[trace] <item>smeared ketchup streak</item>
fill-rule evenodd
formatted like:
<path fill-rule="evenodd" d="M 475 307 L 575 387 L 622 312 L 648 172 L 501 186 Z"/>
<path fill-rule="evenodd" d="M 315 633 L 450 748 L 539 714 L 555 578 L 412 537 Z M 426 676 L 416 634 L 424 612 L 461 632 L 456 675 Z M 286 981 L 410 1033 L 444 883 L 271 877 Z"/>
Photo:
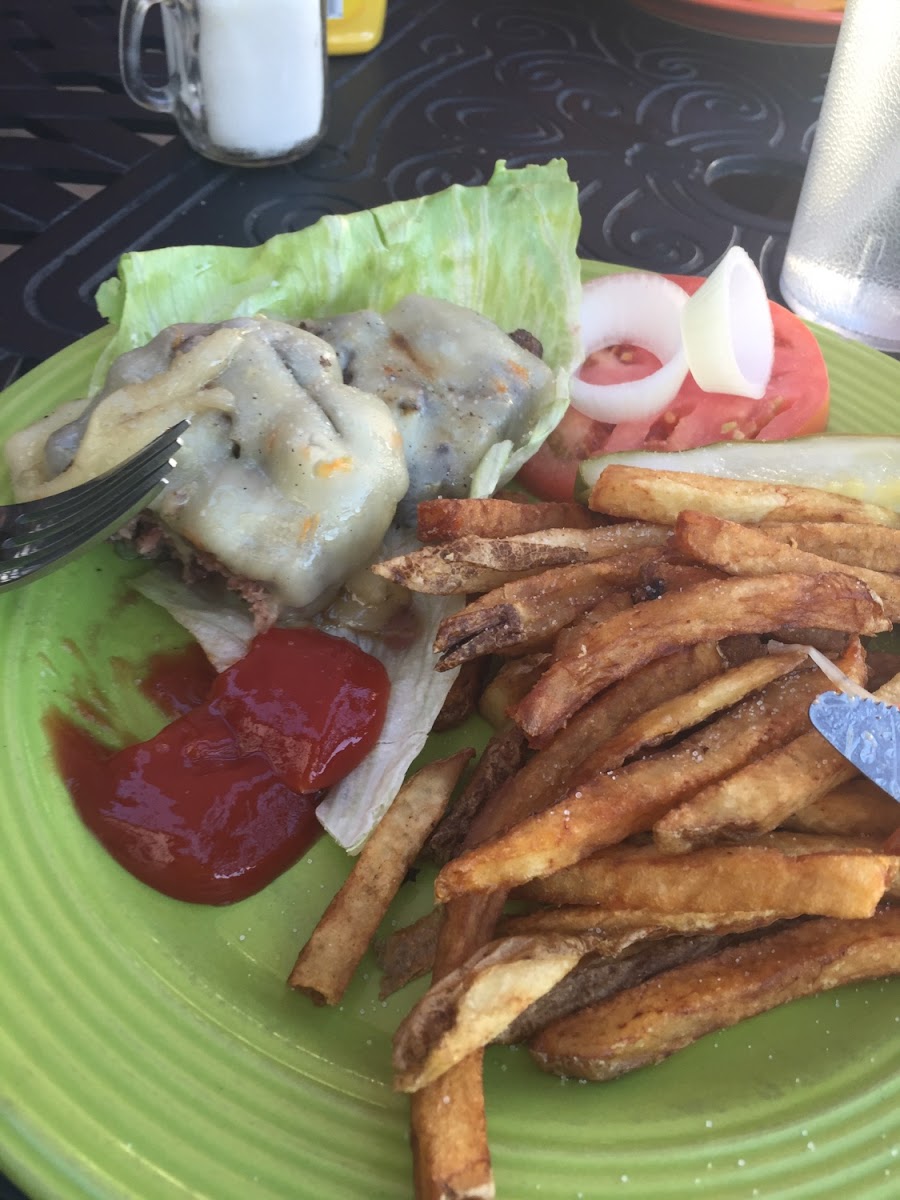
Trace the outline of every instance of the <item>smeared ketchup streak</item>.
<path fill-rule="evenodd" d="M 111 753 L 86 731 L 56 712 L 49 720 L 57 765 L 85 824 L 119 863 L 144 883 L 176 899 L 207 904 L 233 903 L 258 891 L 294 863 L 321 831 L 313 813 L 323 791 L 352 770 L 372 747 L 383 725 L 389 687 L 383 665 L 350 643 L 310 629 L 272 630 L 256 637 L 246 658 L 214 678 L 205 700 L 186 712 L 182 709 L 204 670 L 192 656 L 183 675 L 168 655 L 142 684 L 145 691 L 182 715 L 151 740 Z"/>

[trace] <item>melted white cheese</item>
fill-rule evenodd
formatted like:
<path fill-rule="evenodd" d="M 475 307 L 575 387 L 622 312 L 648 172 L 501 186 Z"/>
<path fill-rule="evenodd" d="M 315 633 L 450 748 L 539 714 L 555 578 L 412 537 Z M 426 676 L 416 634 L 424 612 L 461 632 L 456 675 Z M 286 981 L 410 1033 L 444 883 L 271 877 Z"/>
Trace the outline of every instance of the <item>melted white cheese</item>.
<path fill-rule="evenodd" d="M 193 418 L 168 486 L 152 506 L 170 529 L 196 547 L 213 554 L 228 571 L 268 585 L 281 604 L 309 613 L 327 601 L 350 571 L 375 553 L 409 484 L 402 444 L 395 422 L 381 400 L 344 384 L 332 349 L 312 334 L 272 320 L 240 320 L 198 338 L 162 372 L 107 394 L 93 406 L 70 465 L 52 477 L 32 435 L 29 454 L 18 454 L 15 443 L 9 448 L 16 493 L 22 500 L 55 493 L 96 475 L 119 462 L 184 415 Z"/>

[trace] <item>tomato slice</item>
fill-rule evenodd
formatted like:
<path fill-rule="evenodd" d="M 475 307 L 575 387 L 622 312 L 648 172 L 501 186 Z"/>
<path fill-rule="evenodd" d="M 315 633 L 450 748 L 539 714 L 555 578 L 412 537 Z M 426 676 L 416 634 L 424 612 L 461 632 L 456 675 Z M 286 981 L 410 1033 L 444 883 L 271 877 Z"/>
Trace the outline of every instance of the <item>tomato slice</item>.
<path fill-rule="evenodd" d="M 572 500 L 579 462 L 594 455 L 634 449 L 681 450 L 728 440 L 782 440 L 823 431 L 828 419 L 829 383 L 824 360 L 814 334 L 794 313 L 770 300 L 775 336 L 774 368 L 764 397 L 760 400 L 703 392 L 689 374 L 671 406 L 652 419 L 612 425 L 592 420 L 571 407 L 535 456 L 519 472 L 518 481 L 543 499 Z M 592 354 L 580 370 L 587 380 L 599 383 L 614 383 L 642 377 L 659 365 L 652 354 L 637 347 L 617 346 Z M 669 276 L 689 294 L 701 287 L 704 277 Z"/>

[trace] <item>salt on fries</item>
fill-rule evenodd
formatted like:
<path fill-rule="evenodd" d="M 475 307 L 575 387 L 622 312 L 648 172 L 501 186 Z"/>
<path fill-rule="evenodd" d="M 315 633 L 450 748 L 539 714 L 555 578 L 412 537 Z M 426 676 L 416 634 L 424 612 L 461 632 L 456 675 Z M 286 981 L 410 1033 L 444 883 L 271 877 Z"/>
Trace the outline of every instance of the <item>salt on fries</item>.
<path fill-rule="evenodd" d="M 379 946 L 384 996 L 431 969 L 432 984 L 400 1025 L 394 1043 L 395 1086 L 410 1094 L 414 1173 L 418 1200 L 494 1196 L 481 1071 L 486 1044 L 524 1041 L 543 1070 L 602 1080 L 658 1061 L 701 1036 L 786 1001 L 855 980 L 900 972 L 900 882 L 897 805 L 829 747 L 808 722 L 810 701 L 845 678 L 900 706 L 900 656 L 868 652 L 861 638 L 888 630 L 900 616 L 900 514 L 821 491 L 611 465 L 599 476 L 587 507 L 497 500 L 433 500 L 419 506 L 420 551 L 380 564 L 375 572 L 416 591 L 469 595 L 469 602 L 439 627 L 438 670 L 468 664 L 467 697 L 447 713 L 448 724 L 478 706 L 496 731 L 456 802 L 449 799 L 465 762 L 460 756 L 422 771 L 403 788 L 298 959 L 290 982 L 322 1002 L 337 1003 L 412 860 L 425 856 L 438 866 L 435 909 Z M 828 678 L 801 649 L 778 642 L 807 642 L 832 659 Z"/>

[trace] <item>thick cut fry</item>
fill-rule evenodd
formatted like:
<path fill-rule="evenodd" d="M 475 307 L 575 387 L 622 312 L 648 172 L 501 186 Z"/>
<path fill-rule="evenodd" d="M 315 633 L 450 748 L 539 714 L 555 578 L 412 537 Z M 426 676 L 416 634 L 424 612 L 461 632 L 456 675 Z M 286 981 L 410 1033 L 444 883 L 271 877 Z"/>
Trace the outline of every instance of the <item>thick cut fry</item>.
<path fill-rule="evenodd" d="M 805 855 L 798 846 L 790 854 L 774 845 L 763 846 L 745 845 L 707 848 L 676 857 L 659 852 L 654 847 L 632 846 L 607 849 L 548 877 L 531 882 L 521 892 L 529 899 L 544 903 L 601 905 L 609 909 L 656 909 L 673 912 L 718 912 L 724 917 L 733 912 L 750 913 L 759 904 L 779 918 L 813 915 L 853 918 L 871 917 L 900 865 L 900 859 L 863 850 L 818 849 Z"/>
<path fill-rule="evenodd" d="M 587 529 L 597 526 L 600 519 L 582 505 L 575 502 L 556 502 L 520 503 L 502 499 L 434 499 L 420 502 L 417 511 L 417 532 L 419 540 L 424 543 L 446 542 L 469 535 L 487 538 L 495 538 L 559 528 Z"/>
<path fill-rule="evenodd" d="M 411 1122 L 410 1133 L 414 1167 L 415 1200 L 493 1200 L 496 1194 L 487 1135 L 482 1078 L 483 1051 L 477 1051 L 464 1059 L 437 1081 L 415 1093 L 410 1099 Z"/>
<path fill-rule="evenodd" d="M 582 710 L 542 749 L 525 763 L 519 771 L 504 786 L 503 802 L 506 808 L 505 827 L 547 807 L 567 791 L 572 779 L 586 756 L 620 731 L 633 717 L 717 674 L 723 670 L 723 661 L 715 645 L 710 643 L 692 647 L 647 665 L 609 689 Z"/>
<path fill-rule="evenodd" d="M 439 900 L 500 887 L 511 888 L 561 869 L 606 846 L 613 845 L 638 832 L 649 830 L 662 815 L 681 800 L 733 772 L 753 757 L 791 738 L 808 720 L 808 705 L 821 688 L 818 672 L 801 668 L 753 695 L 679 743 L 576 787 L 547 808 L 447 864 L 436 877 L 435 892 Z"/>
<path fill-rule="evenodd" d="M 317 1005 L 339 1003 L 382 918 L 431 831 L 437 823 L 464 768 L 473 752 L 467 748 L 448 758 L 426 765 L 406 782 L 365 845 L 346 880 L 301 951 L 289 978 L 290 986 L 309 995 Z"/>
<path fill-rule="evenodd" d="M 681 593 L 668 594 L 610 618 L 585 639 L 585 653 L 554 662 L 511 714 L 532 741 L 542 741 L 558 729 L 595 694 L 642 665 L 684 646 L 745 633 L 760 633 L 786 625 L 813 625 L 862 633 L 876 633 L 890 628 L 879 601 L 861 581 L 833 573 L 814 576 L 788 574 L 757 578 L 733 578 L 702 584 Z"/>
<path fill-rule="evenodd" d="M 479 1049 L 462 1059 L 431 1084 L 425 1086 L 411 1097 L 411 1132 L 416 1200 L 462 1200 L 494 1197 L 495 1191 L 487 1135 L 482 1075 L 483 1050 Z M 437 981 L 454 971 L 491 938 L 505 899 L 503 894 L 464 897 L 443 909 L 432 978 Z"/>
<path fill-rule="evenodd" d="M 613 957 L 640 937 L 640 932 L 627 932 L 612 940 L 591 935 L 566 937 L 553 934 L 504 939 L 487 945 L 455 971 L 440 978 L 418 1002 L 397 1029 L 393 1044 L 394 1088 L 399 1091 L 414 1092 L 431 1083 L 471 1053 L 487 1045 L 536 1000 L 551 990 L 591 950 L 599 949 Z"/>
<path fill-rule="evenodd" d="M 555 635 L 558 631 L 595 606 L 610 590 L 632 586 L 637 582 L 641 566 L 656 551 L 651 547 L 624 552 L 604 561 L 557 568 L 499 588 L 481 597 L 440 624 L 435 642 L 435 650 L 442 655 L 437 669 L 446 670 L 472 658 Z"/>
<path fill-rule="evenodd" d="M 860 579 L 883 601 L 886 616 L 893 621 L 900 619 L 900 578 L 862 567 L 845 565 L 774 540 L 766 532 L 701 512 L 687 511 L 679 515 L 674 528 L 675 545 L 679 551 L 703 563 L 739 576 L 767 576 L 791 572 L 812 575 L 832 571 Z M 858 541 L 865 541 L 865 530 L 857 533 Z"/>
<path fill-rule="evenodd" d="M 529 1049 L 539 1067 L 557 1074 L 597 1080 L 611 1079 L 633 1069 L 656 1063 L 702 1036 L 796 998 L 865 979 L 900 973 L 900 908 L 892 908 L 864 921 L 823 918 L 808 921 L 729 947 L 705 959 L 667 971 L 646 982 L 552 1024 L 534 1038 Z"/>
<path fill-rule="evenodd" d="M 805 657 L 801 651 L 757 658 L 730 669 L 664 702 L 637 718 L 590 754 L 579 767 L 576 778 L 587 780 L 603 771 L 615 769 L 641 750 L 659 745 L 680 733 L 694 727 L 799 666 Z"/>
<path fill-rule="evenodd" d="M 590 509 L 623 519 L 644 520 L 672 526 L 681 511 L 691 509 L 746 523 L 769 521 L 838 521 L 900 528 L 900 514 L 886 508 L 817 489 L 779 484 L 733 480 L 689 473 L 616 465 L 605 467 L 593 487 L 589 503 Z"/>
<path fill-rule="evenodd" d="M 590 530 L 558 529 L 499 538 L 463 537 L 447 543 L 426 546 L 419 550 L 374 565 L 372 569 L 376 574 L 414 591 L 443 595 L 483 592 L 555 567 L 606 560 L 627 550 L 660 545 L 671 535 L 666 527 L 637 523 L 624 523 Z"/>
<path fill-rule="evenodd" d="M 713 933 L 720 936 L 745 931 L 769 924 L 779 919 L 777 913 L 767 908 L 755 908 L 746 912 L 731 912 L 727 914 L 697 910 L 667 912 L 660 908 L 624 910 L 586 904 L 572 904 L 542 908 L 530 913 L 507 916 L 498 924 L 498 934 L 509 937 L 547 933 L 570 934 L 596 933 L 610 935 L 630 930 L 640 930 L 646 939 L 678 934 L 686 935 Z"/>
<path fill-rule="evenodd" d="M 851 779 L 858 773 L 853 765 L 807 724 L 806 730 L 793 740 L 688 798 L 661 817 L 654 827 L 654 838 L 658 847 L 674 854 L 715 841 L 741 839 L 750 834 L 772 831 L 788 816 L 814 802 L 838 785 Z M 866 683 L 865 656 L 856 638 L 838 664 L 852 679 L 862 684 Z M 876 694 L 894 695 L 898 689 L 889 683 Z M 831 690 L 823 676 L 820 691 Z"/>
<path fill-rule="evenodd" d="M 443 546 L 462 560 L 499 569 L 530 569 L 542 565 L 551 566 L 574 562 L 599 561 L 625 551 L 648 546 L 662 546 L 670 539 L 671 531 L 668 527 L 638 522 L 627 522 L 586 530 L 561 528 L 498 538 L 465 537 Z"/>
<path fill-rule="evenodd" d="M 724 937 L 714 934 L 686 937 L 675 936 L 638 943 L 622 957 L 617 958 L 589 955 L 550 991 L 531 1005 L 494 1040 L 507 1044 L 520 1044 L 528 1041 L 539 1031 L 553 1022 L 683 963 L 694 961 L 719 949 L 727 943 Z"/>
<path fill-rule="evenodd" d="M 592 609 L 569 625 L 560 630 L 553 644 L 551 656 L 555 659 L 564 658 L 581 653 L 588 632 L 617 613 L 632 607 L 634 600 L 630 590 L 620 589 L 611 591 Z M 524 692 L 515 699 L 517 703 L 525 693 Z"/>
<path fill-rule="evenodd" d="M 791 814 L 781 822 L 780 828 L 791 831 L 852 836 L 868 836 L 885 839 L 900 826 L 900 807 L 895 800 L 868 779 L 860 777 L 833 788 L 819 799 Z"/>
<path fill-rule="evenodd" d="M 452 684 L 439 713 L 432 726 L 432 732 L 444 732 L 457 727 L 475 712 L 485 680 L 487 664 L 479 659 L 463 665 Z"/>
<path fill-rule="evenodd" d="M 867 528 L 863 536 L 855 525 L 834 521 L 829 522 L 768 523 L 765 528 L 768 536 L 813 554 L 848 565 L 894 574 L 900 573 L 900 530 L 877 526 Z"/>
<path fill-rule="evenodd" d="M 476 814 L 491 796 L 521 767 L 527 752 L 527 746 L 524 736 L 516 726 L 508 725 L 491 737 L 463 790 L 447 811 L 427 842 L 425 849 L 427 857 L 442 866 L 458 853 Z"/>
<path fill-rule="evenodd" d="M 443 545 L 432 546 L 371 565 L 371 571 L 380 577 L 414 592 L 432 595 L 467 595 L 489 592 L 506 584 L 530 577 L 546 569 L 544 565 L 533 569 L 505 570 L 489 567 L 455 558 Z"/>
<path fill-rule="evenodd" d="M 379 999 L 384 999 L 414 980 L 430 972 L 433 967 L 443 910 L 437 906 L 411 924 L 397 930 L 382 941 L 376 941 L 374 947 L 375 959 L 382 971 L 379 994 Z"/>
<path fill-rule="evenodd" d="M 534 685 L 549 661 L 549 654 L 538 653 L 506 661 L 484 689 L 478 702 L 478 710 L 481 716 L 497 730 L 509 723 L 508 710 L 520 700 Z"/>

